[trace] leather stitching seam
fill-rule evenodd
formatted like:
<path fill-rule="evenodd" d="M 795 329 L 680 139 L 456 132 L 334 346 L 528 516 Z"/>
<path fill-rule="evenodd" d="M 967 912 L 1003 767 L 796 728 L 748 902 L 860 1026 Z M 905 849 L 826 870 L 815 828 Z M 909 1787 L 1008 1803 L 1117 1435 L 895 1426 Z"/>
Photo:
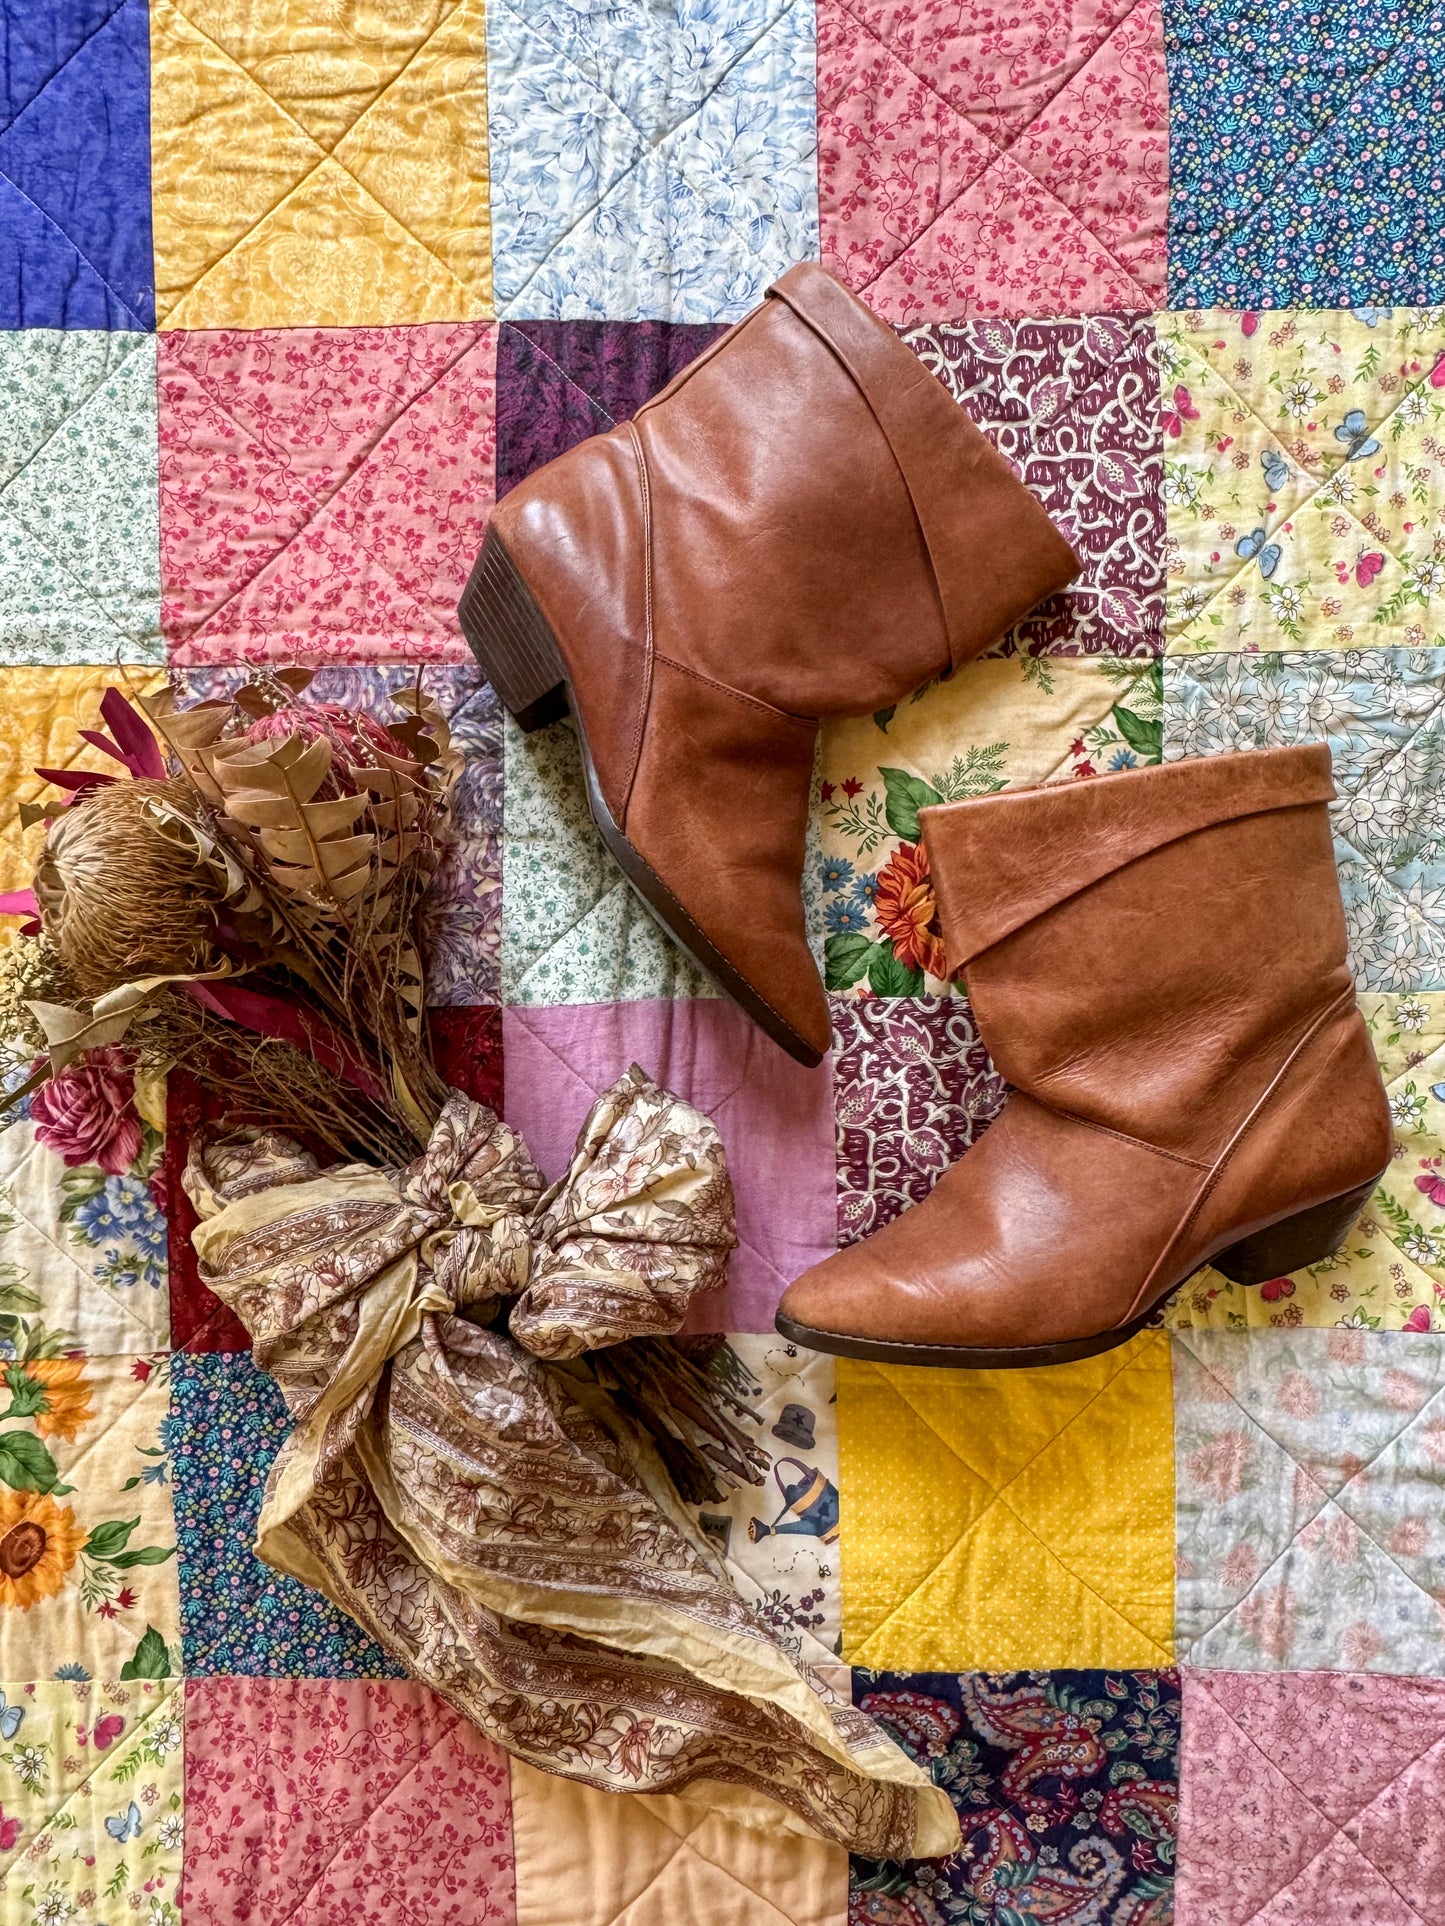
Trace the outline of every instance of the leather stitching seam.
<path fill-rule="evenodd" d="M 1106 1135 L 1128 1145 L 1193 1169 L 1209 1172 L 1212 1166 L 1205 1160 L 1192 1158 L 1146 1141 L 1104 1124 L 1048 1103 L 1032 1093 L 1027 1093 L 1030 1101 L 1063 1120 Z"/>
<path fill-rule="evenodd" d="M 713 690 L 759 710 L 766 715 L 790 724 L 814 730 L 819 726 L 818 719 L 781 710 L 766 702 L 719 680 L 658 650 L 655 658 L 671 668 L 698 681 Z"/>
<path fill-rule="evenodd" d="M 650 713 L 655 645 L 653 591 L 653 551 L 651 503 L 648 471 L 639 433 L 634 423 L 630 421 L 625 425 L 637 466 L 643 514 L 644 602 L 644 659 L 641 698 L 637 708 L 627 766 L 618 827 L 625 834 L 626 818 L 640 762 L 645 728 Z"/>

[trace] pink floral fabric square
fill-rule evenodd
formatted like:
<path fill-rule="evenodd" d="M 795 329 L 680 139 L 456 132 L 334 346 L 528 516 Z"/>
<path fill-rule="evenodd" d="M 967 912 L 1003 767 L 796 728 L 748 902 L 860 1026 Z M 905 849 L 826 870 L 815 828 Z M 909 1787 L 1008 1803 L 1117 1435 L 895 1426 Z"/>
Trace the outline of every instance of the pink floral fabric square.
<path fill-rule="evenodd" d="M 902 323 L 1009 314 L 1045 315 L 1105 309 L 1152 309 L 1164 305 L 1168 187 L 1168 112 L 1160 0 L 1078 0 L 1061 7 L 1034 0 L 1018 9 L 942 0 L 818 0 L 819 195 L 823 258 L 885 318 Z"/>
<path fill-rule="evenodd" d="M 392 328 L 171 332 L 160 340 L 158 371 L 161 461 L 162 626 L 172 661 L 192 665 L 245 661 L 468 661 L 455 606 L 481 541 L 495 489 L 495 326 L 475 323 Z"/>
<path fill-rule="evenodd" d="M 1445 1839 L 1431 1817 L 1445 1798 L 1445 1681 L 1337 1672 L 1263 1674 L 1187 1670 L 1184 1677 L 1176 1926 L 1430 1926 L 1441 1918 L 1445 1883 Z"/>
<path fill-rule="evenodd" d="M 185 1918 L 188 1926 L 338 1926 L 516 1926 L 509 1766 L 505 1755 L 426 1688 L 411 1682 L 227 1678 L 188 1681 L 185 1726 Z"/>
<path fill-rule="evenodd" d="M 696 1303 L 688 1328 L 697 1331 L 770 1332 L 781 1293 L 797 1275 L 836 1249 L 835 1161 L 831 1063 L 807 1070 L 784 1055 L 737 1007 L 716 997 L 577 1005 L 504 1007 L 505 1113 L 550 1181 L 565 1171 L 588 1108 L 634 1062 L 713 1120 L 722 1135 L 736 1198 L 738 1245 L 731 1258 L 727 1286 Z"/>

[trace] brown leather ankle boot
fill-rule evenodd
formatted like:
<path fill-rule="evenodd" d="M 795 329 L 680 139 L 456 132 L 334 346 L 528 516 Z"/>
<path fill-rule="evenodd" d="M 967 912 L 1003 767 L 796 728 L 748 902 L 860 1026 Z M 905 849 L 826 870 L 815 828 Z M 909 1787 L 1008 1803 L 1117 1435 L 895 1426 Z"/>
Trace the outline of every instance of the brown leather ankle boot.
<path fill-rule="evenodd" d="M 556 719 L 570 702 L 581 738 L 591 808 L 604 842 L 665 929 L 792 1055 L 813 1064 L 830 1045 L 828 1004 L 806 937 L 800 882 L 818 718 L 872 714 L 977 654 L 1079 570 L 1073 552 L 999 454 L 901 341 L 820 267 L 802 265 L 782 277 L 759 309 L 727 333 L 626 424 L 583 443 L 530 476 L 498 504 L 460 606 L 461 625 L 489 680 L 525 730 Z"/>
<path fill-rule="evenodd" d="M 1013 1091 L 1000 1117 L 915 1209 L 801 1276 L 785 1293 L 777 1326 L 787 1338 L 826 1351 L 890 1362 L 995 1368 L 1066 1362 L 1116 1346 L 1141 1327 L 1185 1278 L 1210 1261 L 1233 1280 L 1251 1285 L 1320 1260 L 1338 1247 L 1392 1155 L 1392 1126 L 1379 1070 L 1355 1000 L 1326 806 L 1333 793 L 1327 747 L 1309 746 L 1196 760 L 926 809 L 921 818 L 951 967 L 963 966 L 980 1033 Z"/>

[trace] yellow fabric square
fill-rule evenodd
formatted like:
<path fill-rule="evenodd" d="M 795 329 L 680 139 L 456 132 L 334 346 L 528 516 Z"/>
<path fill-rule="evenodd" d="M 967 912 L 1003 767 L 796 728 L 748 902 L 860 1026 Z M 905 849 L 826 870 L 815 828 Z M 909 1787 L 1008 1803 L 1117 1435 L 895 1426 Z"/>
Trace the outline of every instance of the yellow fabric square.
<path fill-rule="evenodd" d="M 155 0 L 151 10 L 153 216 L 159 326 L 170 328 L 384 325 L 487 318 L 492 311 L 485 85 L 485 24 L 482 0 L 406 5 L 403 0 L 266 0 L 254 7 L 237 0 Z"/>
<path fill-rule="evenodd" d="M 941 1371 L 840 1360 L 838 1368 L 844 1659 L 871 1669 L 951 1671 L 1100 1666 L 1149 1667 L 1172 1662 L 1174 1553 L 1172 1395 L 1168 1339 L 1148 1331 L 1102 1357 L 1051 1369 L 987 1372 Z"/>
<path fill-rule="evenodd" d="M 179 1926 L 178 1894 L 183 1848 L 184 1746 L 183 1692 L 179 1680 L 50 1681 L 7 1688 L 9 1743 L 0 1742 L 0 1805 L 9 1823 L 0 1841 L 0 1916 L 17 1926 L 49 1921 L 77 1926 L 100 1919 L 137 1921 L 138 1926 Z"/>
<path fill-rule="evenodd" d="M 1169 588 L 1166 623 L 1168 652 L 1424 647 L 1445 644 L 1445 473 L 1437 454 L 1445 416 L 1445 390 L 1437 385 L 1445 356 L 1445 317 L 1440 309 L 1251 313 L 1196 311 L 1158 316 Z"/>
<path fill-rule="evenodd" d="M 1207 1267 L 1180 1289 L 1165 1313 L 1171 1329 L 1240 1330 L 1259 1327 L 1342 1326 L 1373 1330 L 1445 1331 L 1445 1102 L 1438 1093 L 1445 1091 L 1445 991 L 1404 993 L 1363 992 L 1358 1000 L 1373 1041 L 1388 1094 L 1395 1129 L 1396 1153 L 1381 1183 L 1337 1253 L 1310 1268 L 1257 1287 L 1239 1286 Z"/>
<path fill-rule="evenodd" d="M 517 1926 L 705 1926 L 845 1926 L 849 1861 L 842 1848 L 789 1829 L 780 1808 L 778 1826 L 769 1833 L 742 1827 L 724 1816 L 727 1788 L 700 1788 L 696 1800 L 666 1795 L 635 1796 L 601 1792 L 512 1762 L 512 1818 L 516 1871 Z"/>
<path fill-rule="evenodd" d="M 115 762 L 78 738 L 78 727 L 103 728 L 98 706 L 105 689 L 118 681 L 114 667 L 14 666 L 5 669 L 5 700 L 0 709 L 0 793 L 10 802 L 0 821 L 0 891 L 29 887 L 45 834 L 43 824 L 24 832 L 17 821 L 14 804 L 57 794 L 33 773 L 34 766 L 87 769 L 118 773 Z M 164 685 L 164 672 L 130 669 L 124 686 L 146 694 Z M 16 925 L 0 925 L 0 941 L 5 941 L 5 929 Z"/>

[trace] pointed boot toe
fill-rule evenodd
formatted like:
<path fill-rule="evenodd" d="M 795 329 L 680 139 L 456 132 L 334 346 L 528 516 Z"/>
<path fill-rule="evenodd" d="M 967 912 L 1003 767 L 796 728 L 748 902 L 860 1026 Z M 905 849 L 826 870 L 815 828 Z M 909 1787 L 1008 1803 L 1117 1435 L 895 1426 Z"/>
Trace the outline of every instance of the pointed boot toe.
<path fill-rule="evenodd" d="M 925 809 L 921 817 L 950 965 L 964 968 L 979 1033 L 1013 1092 L 1000 1116 L 922 1202 L 869 1239 L 808 1272 L 785 1294 L 778 1324 L 788 1337 L 829 1351 L 892 1362 L 993 1368 L 1069 1362 L 1117 1346 L 1152 1320 L 1182 1283 L 1208 1263 L 1245 1285 L 1320 1263 L 1339 1247 L 1393 1154 L 1393 1133 L 1385 1090 L 1353 989 L 1327 806 L 1333 795 L 1328 749 L 1322 745 L 1214 757 Z"/>
<path fill-rule="evenodd" d="M 540 468 L 500 501 L 461 603 L 462 630 L 504 703 L 525 729 L 543 726 L 571 708 L 583 743 L 591 807 L 606 844 L 657 919 L 783 1048 L 815 1063 L 830 1041 L 823 987 L 805 941 L 801 886 L 814 749 L 820 718 L 872 714 L 977 654 L 1079 571 L 1075 555 L 1009 466 L 899 338 L 818 266 L 802 266 L 627 423 Z"/>

